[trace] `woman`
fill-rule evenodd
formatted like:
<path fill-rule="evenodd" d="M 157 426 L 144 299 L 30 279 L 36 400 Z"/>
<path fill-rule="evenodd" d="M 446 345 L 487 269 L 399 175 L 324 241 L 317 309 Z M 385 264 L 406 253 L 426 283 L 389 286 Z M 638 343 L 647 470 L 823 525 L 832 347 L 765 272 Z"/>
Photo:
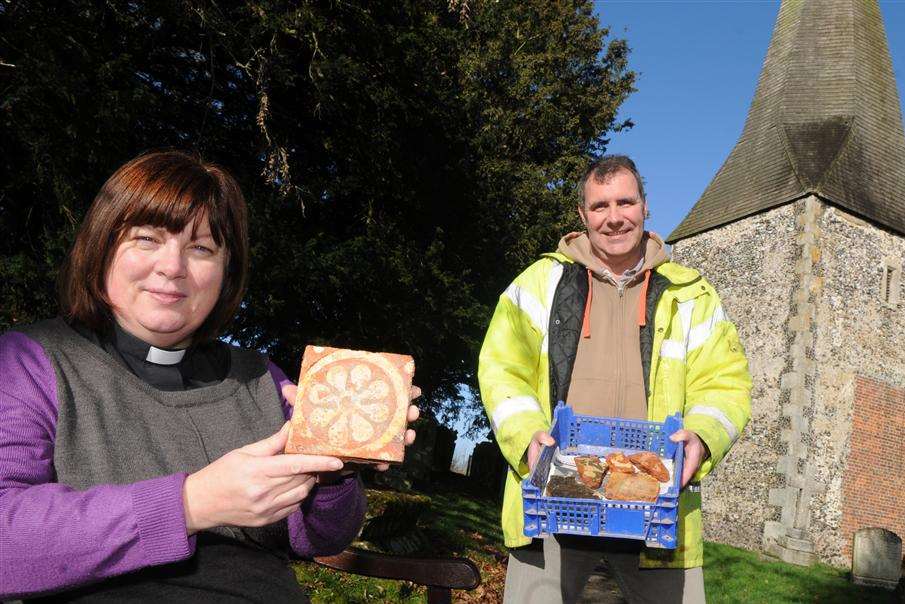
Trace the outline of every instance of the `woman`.
<path fill-rule="evenodd" d="M 259 353 L 224 344 L 215 337 L 239 307 L 246 280 L 248 248 L 245 203 L 236 181 L 222 169 L 175 151 L 142 155 L 121 167 L 104 185 L 90 209 L 60 275 L 62 317 L 5 333 L 0 343 L 0 598 L 37 597 L 46 601 L 305 601 L 287 561 L 290 555 L 308 557 L 339 552 L 351 542 L 360 528 L 366 506 L 360 481 L 334 457 L 283 454 L 295 386 Z M 417 418 L 417 408 L 410 407 L 409 420 Z"/>

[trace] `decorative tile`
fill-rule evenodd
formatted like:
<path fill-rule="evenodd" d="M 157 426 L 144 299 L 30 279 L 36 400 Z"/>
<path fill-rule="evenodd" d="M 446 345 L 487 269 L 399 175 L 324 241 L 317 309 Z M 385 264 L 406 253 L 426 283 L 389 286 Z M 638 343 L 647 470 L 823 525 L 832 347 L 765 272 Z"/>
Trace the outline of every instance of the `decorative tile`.
<path fill-rule="evenodd" d="M 304 353 L 286 452 L 336 456 L 346 461 L 402 463 L 410 393 L 415 366 L 412 356 L 389 353 L 380 353 L 324 347 L 307 346 Z"/>

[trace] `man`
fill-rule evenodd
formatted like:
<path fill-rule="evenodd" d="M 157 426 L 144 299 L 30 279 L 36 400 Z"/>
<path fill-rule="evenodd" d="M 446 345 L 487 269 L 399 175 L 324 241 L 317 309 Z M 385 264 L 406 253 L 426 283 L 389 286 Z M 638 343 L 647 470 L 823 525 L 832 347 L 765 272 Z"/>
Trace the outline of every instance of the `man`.
<path fill-rule="evenodd" d="M 733 324 L 726 318 L 715 290 L 697 271 L 668 261 L 661 238 L 643 229 L 647 211 L 642 180 L 633 162 L 626 156 L 604 156 L 589 167 L 580 183 L 578 211 L 586 231 L 564 235 L 557 249 L 528 267 L 501 295 L 481 350 L 478 375 L 483 401 L 502 453 L 509 465 L 502 515 L 505 543 L 510 549 L 505 602 L 575 602 L 594 568 L 604 557 L 629 602 L 704 602 L 699 481 L 723 458 L 749 420 L 751 382 L 744 353 Z M 562 399 L 579 414 L 659 421 L 681 411 L 685 428 L 671 437 L 684 443 L 685 459 L 679 510 L 678 543 L 676 550 L 646 549 L 637 541 L 559 535 L 534 542 L 524 534 L 520 483 L 532 470 L 542 446 L 555 444 L 549 433 L 554 406 Z"/>

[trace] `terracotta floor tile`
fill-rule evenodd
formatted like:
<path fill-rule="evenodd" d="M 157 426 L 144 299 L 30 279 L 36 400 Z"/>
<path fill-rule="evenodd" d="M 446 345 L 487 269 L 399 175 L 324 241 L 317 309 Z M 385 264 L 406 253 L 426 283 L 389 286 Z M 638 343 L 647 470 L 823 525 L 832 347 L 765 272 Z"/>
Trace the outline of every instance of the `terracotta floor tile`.
<path fill-rule="evenodd" d="M 407 425 L 407 412 L 415 363 L 411 356 L 389 353 L 380 353 L 313 346 L 305 348 L 300 375 L 298 393 L 294 408 L 286 452 L 331 455 L 350 460 L 401 462 L 404 454 L 404 436 Z"/>

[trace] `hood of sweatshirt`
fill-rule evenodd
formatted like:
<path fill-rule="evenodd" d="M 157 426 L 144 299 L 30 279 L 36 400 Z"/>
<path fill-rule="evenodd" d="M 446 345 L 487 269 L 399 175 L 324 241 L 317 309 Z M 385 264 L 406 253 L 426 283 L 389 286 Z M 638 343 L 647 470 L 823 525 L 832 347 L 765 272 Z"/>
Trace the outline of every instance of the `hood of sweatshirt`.
<path fill-rule="evenodd" d="M 599 276 L 613 277 L 610 272 L 594 254 L 591 248 L 590 241 L 586 232 L 574 232 L 563 236 L 557 247 L 557 251 L 589 269 Z M 643 263 L 637 274 L 642 274 L 647 270 L 652 269 L 669 260 L 663 241 L 658 235 L 646 230 L 642 243 L 645 248 Z"/>

